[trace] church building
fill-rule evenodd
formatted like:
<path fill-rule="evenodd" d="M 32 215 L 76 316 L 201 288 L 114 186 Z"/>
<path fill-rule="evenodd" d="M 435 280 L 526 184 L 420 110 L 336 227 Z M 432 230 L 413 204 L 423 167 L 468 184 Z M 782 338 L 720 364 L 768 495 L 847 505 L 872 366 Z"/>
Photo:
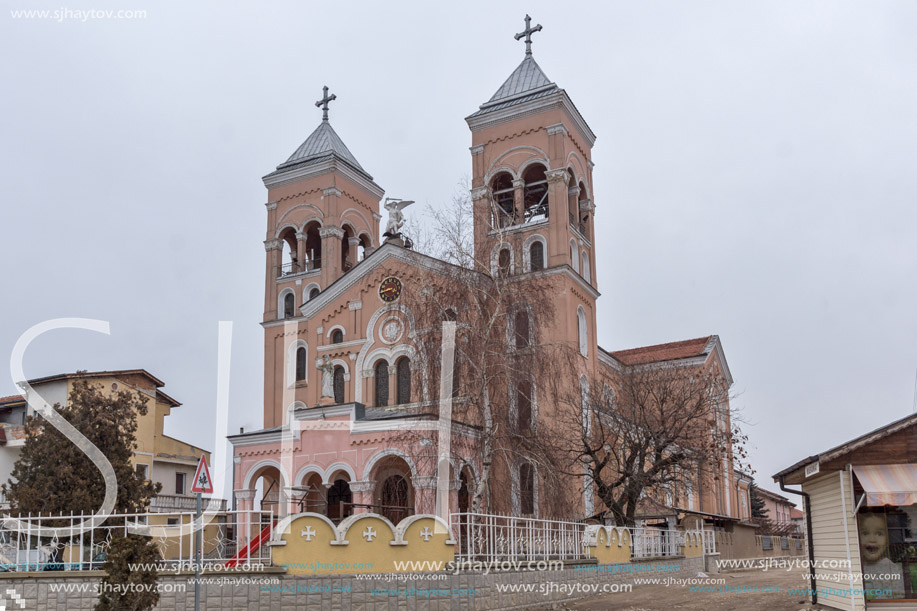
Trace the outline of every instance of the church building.
<path fill-rule="evenodd" d="M 468 511 L 484 469 L 495 469 L 485 506 L 490 511 L 541 517 L 557 516 L 558 510 L 548 508 L 549 474 L 535 462 L 506 459 L 498 466 L 484 465 L 482 428 L 471 422 L 452 423 L 448 499 L 437 501 L 437 463 L 427 459 L 441 442 L 434 425 L 444 401 L 460 410 L 478 369 L 468 360 L 477 356 L 466 338 L 472 314 L 468 303 L 460 304 L 467 282 L 460 265 L 412 250 L 409 237 L 400 234 L 401 201 L 384 200 L 384 191 L 332 127 L 328 106 L 336 97 L 325 87 L 321 101 L 322 121 L 295 151 L 262 180 L 267 189 L 265 251 L 263 429 L 230 436 L 236 461 L 234 491 L 238 509 L 260 509 L 282 515 L 307 511 L 319 512 L 336 521 L 352 513 L 376 512 L 396 521 L 415 513 L 432 513 L 444 501 L 450 511 Z M 500 282 L 518 295 L 528 286 L 540 285 L 542 298 L 506 311 L 505 336 L 509 352 L 524 356 L 535 344 L 571 347 L 560 375 L 538 375 L 496 383 L 492 396 L 506 396 L 507 426 L 523 448 L 527 434 L 550 429 L 561 413 L 548 390 L 554 379 L 577 389 L 604 375 L 639 363 L 714 365 L 730 387 L 732 382 L 718 336 L 615 352 L 598 347 L 596 330 L 597 266 L 607 253 L 597 252 L 594 217 L 603 208 L 593 188 L 592 150 L 597 138 L 565 89 L 549 79 L 532 55 L 532 34 L 542 29 L 526 19 L 524 58 L 492 96 L 465 118 L 471 133 L 471 208 L 473 212 L 473 256 L 484 282 Z M 730 456 L 720 478 L 667 503 L 705 514 L 738 517 L 738 489 Z M 602 511 L 587 478 L 579 476 L 566 493 L 565 519 L 585 519 Z M 446 383 L 445 357 L 430 346 L 445 345 L 447 322 L 457 331 L 454 367 Z M 432 318 L 426 304 L 435 302 L 439 311 Z M 383 207 L 390 211 L 383 236 Z M 494 401 L 494 412 L 503 410 L 504 403 Z"/>

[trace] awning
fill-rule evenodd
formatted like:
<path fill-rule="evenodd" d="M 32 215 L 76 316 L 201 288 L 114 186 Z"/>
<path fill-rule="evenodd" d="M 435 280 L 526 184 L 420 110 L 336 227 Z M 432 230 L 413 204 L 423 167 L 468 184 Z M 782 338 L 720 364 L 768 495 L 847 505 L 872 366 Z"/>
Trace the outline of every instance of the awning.
<path fill-rule="evenodd" d="M 863 488 L 866 493 L 866 506 L 872 506 L 893 505 L 902 506 L 917 504 L 917 464 L 899 464 L 890 465 L 853 466 L 853 470 Z"/>

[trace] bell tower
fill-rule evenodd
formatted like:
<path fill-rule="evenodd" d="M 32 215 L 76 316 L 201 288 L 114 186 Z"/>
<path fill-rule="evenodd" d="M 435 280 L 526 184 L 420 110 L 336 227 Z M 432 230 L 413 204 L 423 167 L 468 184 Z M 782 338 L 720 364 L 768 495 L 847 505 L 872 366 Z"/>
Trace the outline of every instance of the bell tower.
<path fill-rule="evenodd" d="M 308 321 L 299 313 L 302 306 L 344 275 L 379 245 L 380 202 L 384 192 L 360 164 L 332 127 L 329 118 L 329 104 L 337 98 L 325 85 L 322 98 L 314 104 L 323 111 L 321 123 L 292 154 L 271 173 L 262 178 L 268 193 L 267 211 L 265 293 L 263 324 L 265 331 L 265 428 L 281 424 L 281 396 L 292 391 L 296 400 L 304 397 L 308 368 L 298 355 L 293 359 L 285 358 L 289 341 L 275 327 L 297 327 L 296 336 L 304 336 Z M 288 372 L 285 363 L 295 361 L 295 371 Z"/>
<path fill-rule="evenodd" d="M 465 119 L 472 133 L 472 195 L 475 211 L 475 252 L 479 261 L 490 260 L 492 267 L 515 274 L 538 272 L 567 265 L 592 287 L 596 288 L 595 271 L 591 151 L 595 136 L 565 91 L 552 82 L 536 62 L 532 53 L 532 35 L 543 30 L 541 25 L 532 26 L 530 17 L 526 14 L 524 30 L 514 36 L 525 41 L 525 57 L 491 98 Z"/>

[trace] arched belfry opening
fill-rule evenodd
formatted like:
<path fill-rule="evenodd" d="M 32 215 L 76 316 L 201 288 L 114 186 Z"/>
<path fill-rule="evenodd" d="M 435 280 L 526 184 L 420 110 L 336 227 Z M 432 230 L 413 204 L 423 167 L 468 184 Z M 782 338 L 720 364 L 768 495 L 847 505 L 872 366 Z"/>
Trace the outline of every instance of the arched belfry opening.
<path fill-rule="evenodd" d="M 524 186 L 523 191 L 523 222 L 528 223 L 548 218 L 548 185 L 546 175 L 546 169 L 544 165 L 536 163 L 527 167 L 523 175 Z"/>
<path fill-rule="evenodd" d="M 322 260 L 322 249 L 320 233 L 320 225 L 316 220 L 306 225 L 304 232 L 305 239 L 304 250 L 304 271 L 310 271 L 321 268 Z"/>
<path fill-rule="evenodd" d="M 495 176 L 491 182 L 491 188 L 494 205 L 494 213 L 493 226 L 499 228 L 506 227 L 514 224 L 514 189 L 512 176 L 507 172 L 500 172 Z"/>

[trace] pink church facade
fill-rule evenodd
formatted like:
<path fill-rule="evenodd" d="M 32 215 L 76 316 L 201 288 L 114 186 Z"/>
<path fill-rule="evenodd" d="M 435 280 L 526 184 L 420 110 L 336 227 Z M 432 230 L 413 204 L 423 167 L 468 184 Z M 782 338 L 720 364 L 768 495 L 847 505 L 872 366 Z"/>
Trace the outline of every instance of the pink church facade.
<path fill-rule="evenodd" d="M 328 119 L 326 90 L 323 121 L 289 158 L 263 179 L 268 192 L 266 207 L 264 333 L 264 429 L 230 436 L 236 461 L 234 494 L 239 509 L 260 509 L 282 515 L 312 510 L 338 520 L 351 513 L 378 512 L 396 521 L 413 513 L 435 512 L 437 478 L 431 462 L 416 459 L 436 448 L 441 440 L 428 414 L 441 395 L 436 382 L 416 372 L 420 347 L 411 339 L 424 332 L 400 296 L 401 288 L 442 271 L 442 262 L 404 247 L 400 240 L 382 240 L 380 227 L 383 190 L 343 143 Z M 548 79 L 529 52 L 497 92 L 466 120 L 471 131 L 472 199 L 474 207 L 497 212 L 475 215 L 475 253 L 487 253 L 495 270 L 548 282 L 560 317 L 534 331 L 543 342 L 569 343 L 579 352 L 570 384 L 625 366 L 634 351 L 608 352 L 598 346 L 596 335 L 596 267 L 592 148 L 596 138 L 566 92 Z M 482 470 L 474 428 L 454 425 L 447 505 L 450 511 L 468 511 L 470 490 Z M 682 348 L 679 343 L 646 352 L 658 360 L 693 359 L 700 363 L 715 362 L 732 384 L 719 341 L 712 335 Z M 705 510 L 739 514 L 731 464 L 718 491 L 698 485 L 698 498 L 684 501 Z M 538 515 L 537 486 L 524 484 L 525 475 L 514 466 L 511 489 L 499 492 L 512 512 Z M 578 483 L 576 518 L 588 517 L 598 511 L 588 482 Z M 550 420 L 553 408 L 538 397 L 538 419 Z M 493 245 L 494 226 L 508 238 Z"/>

